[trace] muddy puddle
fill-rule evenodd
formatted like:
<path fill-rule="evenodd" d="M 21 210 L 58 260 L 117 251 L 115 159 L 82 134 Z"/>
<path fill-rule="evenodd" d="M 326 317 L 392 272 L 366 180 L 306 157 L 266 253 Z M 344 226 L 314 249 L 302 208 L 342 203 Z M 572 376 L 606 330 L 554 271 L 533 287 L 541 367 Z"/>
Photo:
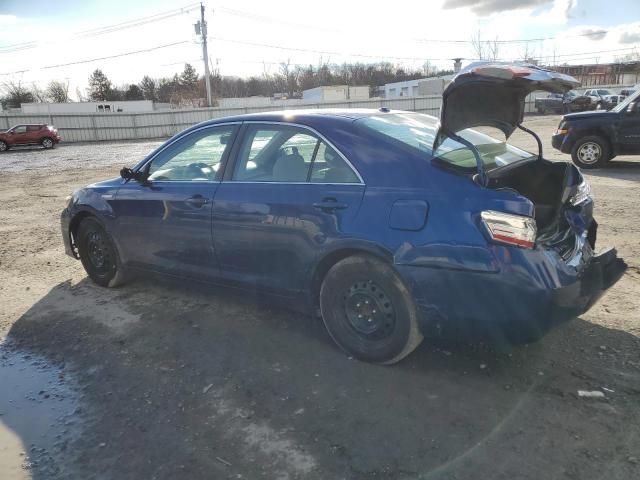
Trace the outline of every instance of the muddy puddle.
<path fill-rule="evenodd" d="M 62 460 L 68 453 L 69 444 L 77 437 L 80 429 L 78 417 L 80 413 L 79 396 L 64 368 L 53 366 L 44 358 L 31 353 L 17 350 L 7 340 L 0 340 L 0 478 L 4 480 L 47 479 L 65 477 L 65 470 Z"/>

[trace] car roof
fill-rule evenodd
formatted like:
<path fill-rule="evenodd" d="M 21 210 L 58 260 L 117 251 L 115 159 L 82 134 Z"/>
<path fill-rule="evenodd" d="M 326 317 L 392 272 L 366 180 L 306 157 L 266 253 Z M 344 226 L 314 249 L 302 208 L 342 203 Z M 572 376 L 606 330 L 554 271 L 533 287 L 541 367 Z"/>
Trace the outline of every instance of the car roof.
<path fill-rule="evenodd" d="M 388 113 L 417 113 L 397 110 L 379 109 L 354 109 L 340 108 L 332 109 L 297 109 L 245 114 L 213 119 L 200 123 L 199 126 L 210 124 L 212 125 L 221 123 L 232 122 L 251 121 L 274 122 L 298 123 L 305 125 L 311 125 L 325 122 L 332 119 L 350 123 L 361 118 Z"/>

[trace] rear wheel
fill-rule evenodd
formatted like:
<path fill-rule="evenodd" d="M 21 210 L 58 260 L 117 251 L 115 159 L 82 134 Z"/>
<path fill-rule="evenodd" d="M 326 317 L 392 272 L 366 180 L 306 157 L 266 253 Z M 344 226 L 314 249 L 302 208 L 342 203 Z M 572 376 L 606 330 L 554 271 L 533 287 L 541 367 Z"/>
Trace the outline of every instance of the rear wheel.
<path fill-rule="evenodd" d="M 360 255 L 344 259 L 332 267 L 323 281 L 320 294 L 320 302 L 322 317 L 328 332 L 337 345 L 350 355 L 365 361 L 383 364 L 396 363 L 413 351 L 421 342 L 423 337 L 418 328 L 416 311 L 414 303 L 409 292 L 393 269 L 382 261 L 370 256 Z"/>
<path fill-rule="evenodd" d="M 8 148 L 9 148 L 7 143 L 3 141 L 0 141 L 0 152 L 3 152 L 8 150 Z"/>
<path fill-rule="evenodd" d="M 54 144 L 54 142 L 51 138 L 47 137 L 45 137 L 42 141 L 41 143 L 44 148 L 47 149 L 53 148 Z"/>
<path fill-rule="evenodd" d="M 124 282 L 125 277 L 115 245 L 106 231 L 96 219 L 92 218 L 85 218 L 81 223 L 77 231 L 77 244 L 80 258 L 84 268 L 91 279 L 100 286 L 109 287 L 116 287 Z"/>
<path fill-rule="evenodd" d="M 573 147 L 571 153 L 573 162 L 579 167 L 587 169 L 603 167 L 610 158 L 610 153 L 609 146 L 606 140 L 598 136 L 587 136 L 577 141 Z"/>

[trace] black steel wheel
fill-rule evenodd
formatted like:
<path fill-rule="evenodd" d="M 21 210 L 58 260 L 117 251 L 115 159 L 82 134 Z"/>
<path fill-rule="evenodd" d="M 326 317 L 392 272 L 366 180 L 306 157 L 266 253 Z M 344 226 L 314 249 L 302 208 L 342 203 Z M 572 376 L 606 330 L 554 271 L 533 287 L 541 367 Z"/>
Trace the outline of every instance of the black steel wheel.
<path fill-rule="evenodd" d="M 99 285 L 106 287 L 114 287 L 120 285 L 124 280 L 124 272 L 121 266 L 118 254 L 113 242 L 106 231 L 98 221 L 94 218 L 89 217 L 82 221 L 77 231 L 77 244 L 80 258 L 84 268 L 87 273 L 92 280 Z"/>
<path fill-rule="evenodd" d="M 357 255 L 340 261 L 330 269 L 323 281 L 320 294 L 320 302 L 322 318 L 329 333 L 338 346 L 351 355 L 361 360 L 388 365 L 397 362 L 413 351 L 423 339 L 418 327 L 415 306 L 411 295 L 391 266 L 371 256 Z"/>

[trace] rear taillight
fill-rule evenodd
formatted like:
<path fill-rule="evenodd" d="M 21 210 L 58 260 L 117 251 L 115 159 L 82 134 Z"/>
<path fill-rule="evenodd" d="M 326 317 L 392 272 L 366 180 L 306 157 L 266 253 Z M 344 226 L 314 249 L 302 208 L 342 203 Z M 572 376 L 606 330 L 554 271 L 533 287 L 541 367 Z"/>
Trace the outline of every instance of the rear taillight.
<path fill-rule="evenodd" d="M 491 239 L 496 242 L 526 248 L 534 248 L 535 242 L 537 231 L 535 220 L 533 218 L 493 211 L 482 211 L 481 216 L 482 222 L 486 228 Z"/>

